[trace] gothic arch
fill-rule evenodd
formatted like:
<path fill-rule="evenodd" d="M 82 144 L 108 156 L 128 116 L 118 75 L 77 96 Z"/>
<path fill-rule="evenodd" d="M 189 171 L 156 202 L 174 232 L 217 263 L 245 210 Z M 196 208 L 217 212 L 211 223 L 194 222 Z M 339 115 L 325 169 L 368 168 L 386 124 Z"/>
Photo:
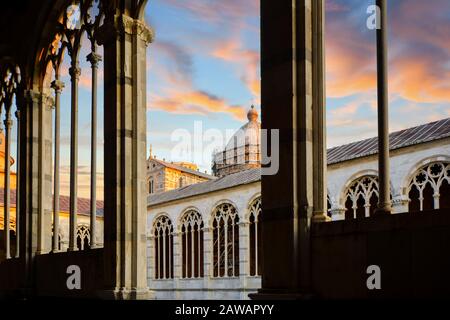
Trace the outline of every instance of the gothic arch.
<path fill-rule="evenodd" d="M 200 211 L 193 207 L 191 207 L 184 210 L 179 219 L 179 233 L 180 237 L 182 269 L 181 276 L 184 278 L 198 278 L 203 277 L 204 271 L 203 265 L 204 263 L 204 236 L 203 231 L 204 223 Z"/>
<path fill-rule="evenodd" d="M 378 202 L 379 194 L 379 190 L 378 177 L 374 175 L 365 175 L 353 180 L 348 186 L 345 192 L 344 205 L 346 209 L 345 216 L 346 214 L 346 219 L 368 217 L 372 215 Z"/>
<path fill-rule="evenodd" d="M 249 246 L 248 251 L 249 265 L 249 269 L 248 271 L 250 276 L 256 276 L 261 275 L 261 267 L 262 245 L 261 236 L 262 230 L 260 220 L 260 216 L 262 213 L 262 199 L 260 194 L 258 197 L 255 197 L 249 202 L 248 207 L 249 214 L 248 215 L 248 228 Z"/>
<path fill-rule="evenodd" d="M 409 203 L 409 211 L 420 211 L 444 208 L 449 208 L 450 204 L 449 200 L 450 194 L 450 161 L 445 161 L 445 157 L 434 157 L 423 161 L 409 177 L 409 180 L 405 192 L 408 197 Z"/>
<path fill-rule="evenodd" d="M 237 209 L 239 208 L 236 203 L 231 200 L 227 199 L 222 199 L 214 203 L 210 212 L 209 217 L 208 226 L 211 227 L 213 222 L 213 220 L 212 218 L 217 207 L 223 204 L 228 204 L 234 207 L 236 211 L 236 213 L 239 217 L 240 221 L 241 220 L 245 217 L 240 216 L 243 214 Z"/>
<path fill-rule="evenodd" d="M 253 202 L 259 198 L 261 198 L 261 192 L 258 192 L 252 196 L 248 202 L 247 207 L 247 209 L 244 218 L 244 222 L 248 222 L 251 214 L 252 214 L 251 210 L 251 206 Z"/>
<path fill-rule="evenodd" d="M 178 216 L 177 221 L 177 228 L 174 230 L 180 231 L 183 219 L 188 212 L 190 211 L 194 211 L 199 213 L 203 221 L 203 216 L 197 206 L 189 206 L 187 207 L 180 212 L 182 213 Z"/>
<path fill-rule="evenodd" d="M 160 212 L 152 216 L 152 218 L 150 222 L 151 228 L 151 233 L 153 230 L 153 228 L 156 222 L 161 216 L 165 216 L 170 218 L 170 215 L 166 212 Z M 175 228 L 176 226 L 174 225 L 174 230 L 178 230 Z M 173 220 L 172 223 L 174 222 Z"/>
<path fill-rule="evenodd" d="M 154 279 L 168 279 L 173 278 L 174 272 L 173 231 L 174 230 L 170 216 L 163 214 L 159 214 L 154 220 L 151 232 L 154 243 Z"/>
<path fill-rule="evenodd" d="M 89 249 L 91 244 L 91 234 L 90 229 L 88 224 L 80 224 L 77 226 L 76 233 L 76 237 L 77 247 L 80 251 Z"/>
<path fill-rule="evenodd" d="M 423 159 L 417 162 L 408 172 L 403 179 L 402 182 L 401 186 L 403 194 L 407 195 L 408 191 L 408 186 L 415 173 L 423 167 L 434 162 L 449 162 L 450 164 L 450 156 L 442 154 L 440 155 L 436 155 L 429 157 Z"/>
<path fill-rule="evenodd" d="M 240 220 L 236 206 L 229 201 L 219 201 L 213 209 L 212 211 L 210 224 L 212 231 L 212 276 L 217 278 L 228 277 L 234 277 L 239 276 L 239 228 L 238 224 Z"/>
<path fill-rule="evenodd" d="M 359 179 L 365 176 L 374 176 L 378 177 L 378 171 L 376 170 L 370 169 L 366 169 L 357 172 L 349 177 L 346 182 L 342 187 L 340 193 L 338 201 L 341 206 L 345 205 L 346 198 L 346 194 L 347 190 L 354 181 Z"/>

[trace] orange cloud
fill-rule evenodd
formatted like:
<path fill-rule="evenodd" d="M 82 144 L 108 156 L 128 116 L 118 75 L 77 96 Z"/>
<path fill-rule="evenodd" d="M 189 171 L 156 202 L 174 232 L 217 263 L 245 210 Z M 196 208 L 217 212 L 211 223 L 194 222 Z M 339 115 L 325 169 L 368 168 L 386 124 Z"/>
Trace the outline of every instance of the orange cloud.
<path fill-rule="evenodd" d="M 224 112 L 232 114 L 232 116 L 241 121 L 241 120 L 245 119 L 245 111 L 243 107 L 239 106 L 231 106 L 227 104 L 225 100 L 209 94 L 205 92 L 196 90 L 186 91 L 188 92 L 173 91 L 166 97 L 154 94 L 149 94 L 149 108 L 154 109 L 185 114 L 190 114 L 194 113 L 203 114 L 207 114 L 210 112 Z"/>

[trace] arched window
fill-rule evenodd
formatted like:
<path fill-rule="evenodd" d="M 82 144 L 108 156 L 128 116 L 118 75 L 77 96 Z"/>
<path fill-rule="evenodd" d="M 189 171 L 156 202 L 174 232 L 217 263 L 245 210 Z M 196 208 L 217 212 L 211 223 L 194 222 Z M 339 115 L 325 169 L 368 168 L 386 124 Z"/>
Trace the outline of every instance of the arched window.
<path fill-rule="evenodd" d="M 153 194 L 154 192 L 154 183 L 153 178 L 150 178 L 149 183 L 149 194 Z"/>
<path fill-rule="evenodd" d="M 90 230 L 88 226 L 84 225 L 79 225 L 77 228 L 76 236 L 77 246 L 78 250 L 86 250 L 90 248 Z"/>
<path fill-rule="evenodd" d="M 203 222 L 200 214 L 194 210 L 189 210 L 184 215 L 181 221 L 181 230 L 182 262 L 182 278 L 192 278 L 203 277 L 203 261 L 204 257 L 203 252 Z"/>
<path fill-rule="evenodd" d="M 155 263 L 155 279 L 166 279 L 173 278 L 173 228 L 172 223 L 169 217 L 165 216 L 160 216 L 154 223 L 154 245 L 155 253 L 154 251 Z"/>
<path fill-rule="evenodd" d="M 250 261 L 249 266 L 250 272 L 250 276 L 254 276 L 261 275 L 261 268 L 260 264 L 261 250 L 262 249 L 261 242 L 261 226 L 259 222 L 260 215 L 262 210 L 261 205 L 261 197 L 259 197 L 250 203 L 250 207 L 249 226 L 250 248 L 249 246 Z"/>
<path fill-rule="evenodd" d="M 235 207 L 228 203 L 223 203 L 215 208 L 212 219 L 213 219 L 213 276 L 218 277 L 239 276 L 239 234 L 238 225 L 239 219 Z"/>
<path fill-rule="evenodd" d="M 434 162 L 419 169 L 413 176 L 408 186 L 409 206 L 409 212 L 437 209 L 442 208 L 450 208 L 450 163 Z"/>
<path fill-rule="evenodd" d="M 352 182 L 348 188 L 345 194 L 345 198 L 346 200 L 345 205 L 346 209 L 345 218 L 348 219 L 362 218 L 371 216 L 376 208 L 378 201 L 378 178 L 375 176 L 364 176 Z"/>

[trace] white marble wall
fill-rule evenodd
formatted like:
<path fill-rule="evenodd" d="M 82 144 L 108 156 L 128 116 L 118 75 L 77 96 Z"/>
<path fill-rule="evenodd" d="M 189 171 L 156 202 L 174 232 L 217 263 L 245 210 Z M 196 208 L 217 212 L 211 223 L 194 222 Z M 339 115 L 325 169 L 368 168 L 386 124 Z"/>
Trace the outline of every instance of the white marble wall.
<path fill-rule="evenodd" d="M 148 240 L 148 284 L 151 289 L 156 291 L 156 299 L 248 299 L 248 294 L 257 291 L 261 284 L 261 277 L 249 277 L 248 262 L 249 258 L 248 245 L 248 206 L 254 198 L 260 195 L 261 189 L 260 181 L 250 184 L 201 195 L 164 204 L 149 208 L 147 222 L 148 236 L 155 219 L 161 214 L 166 214 L 171 218 L 175 232 L 178 232 L 180 218 L 185 211 L 193 208 L 202 214 L 205 227 L 204 261 L 205 277 L 201 279 L 181 279 L 181 269 L 180 253 L 175 253 L 175 279 L 163 280 L 155 280 L 153 274 L 153 243 Z M 220 203 L 226 200 L 234 204 L 238 212 L 240 224 L 240 276 L 231 278 L 213 278 L 211 274 L 212 252 L 212 234 L 208 231 L 212 210 Z M 450 161 L 450 139 L 446 139 L 403 148 L 391 152 L 391 182 L 393 198 L 393 209 L 395 213 L 408 211 L 408 197 L 406 189 L 413 174 L 421 167 L 433 161 Z M 351 182 L 360 177 L 369 174 L 377 175 L 377 155 L 348 161 L 328 166 L 327 179 L 328 191 L 332 204 L 333 220 L 343 219 L 344 195 L 346 189 Z"/>
<path fill-rule="evenodd" d="M 249 204 L 260 195 L 260 181 L 249 184 L 172 202 L 168 204 L 163 204 L 149 208 L 147 224 L 148 230 L 147 255 L 148 267 L 148 285 L 155 293 L 157 299 L 248 299 L 248 294 L 257 291 L 261 283 L 260 277 L 250 277 L 248 267 L 249 248 L 248 237 L 248 226 Z M 236 208 L 239 219 L 239 239 L 240 273 L 239 277 L 217 278 L 212 277 L 212 235 L 210 230 L 212 213 L 215 207 L 224 201 L 232 203 Z M 176 234 L 179 230 L 181 216 L 189 209 L 194 209 L 201 213 L 204 225 L 204 277 L 199 279 L 181 279 L 181 255 Z M 153 258 L 154 254 L 153 243 L 150 238 L 153 222 L 162 214 L 168 215 L 172 221 L 174 228 L 174 271 L 175 279 L 159 280 L 154 280 L 154 263 Z"/>
<path fill-rule="evenodd" d="M 391 152 L 391 192 L 393 196 L 393 213 L 408 212 L 408 195 L 406 189 L 410 180 L 412 175 L 421 167 L 429 162 L 438 161 L 450 161 L 450 139 L 446 139 L 412 146 L 392 151 Z M 377 155 L 348 161 L 328 166 L 327 176 L 328 182 L 328 194 L 330 198 L 332 206 L 332 220 L 343 220 L 343 208 L 345 204 L 344 193 L 351 182 L 360 177 L 369 174 L 378 175 L 378 168 Z"/>

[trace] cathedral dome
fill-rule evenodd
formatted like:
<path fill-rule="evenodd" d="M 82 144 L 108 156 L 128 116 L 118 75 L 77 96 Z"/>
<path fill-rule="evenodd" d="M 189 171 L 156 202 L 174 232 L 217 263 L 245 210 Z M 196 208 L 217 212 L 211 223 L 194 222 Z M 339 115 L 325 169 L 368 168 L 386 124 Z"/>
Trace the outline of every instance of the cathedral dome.
<path fill-rule="evenodd" d="M 248 122 L 235 132 L 228 142 L 224 150 L 213 155 L 212 172 L 217 176 L 222 176 L 246 170 L 257 167 L 260 167 L 260 143 L 261 125 L 258 121 L 259 114 L 252 105 L 247 114 Z"/>
<path fill-rule="evenodd" d="M 248 122 L 239 129 L 230 139 L 227 144 L 226 149 L 227 150 L 244 147 L 246 145 L 260 145 L 260 133 L 261 125 L 258 121 L 258 117 L 259 117 L 258 113 L 253 105 L 247 114 Z"/>

